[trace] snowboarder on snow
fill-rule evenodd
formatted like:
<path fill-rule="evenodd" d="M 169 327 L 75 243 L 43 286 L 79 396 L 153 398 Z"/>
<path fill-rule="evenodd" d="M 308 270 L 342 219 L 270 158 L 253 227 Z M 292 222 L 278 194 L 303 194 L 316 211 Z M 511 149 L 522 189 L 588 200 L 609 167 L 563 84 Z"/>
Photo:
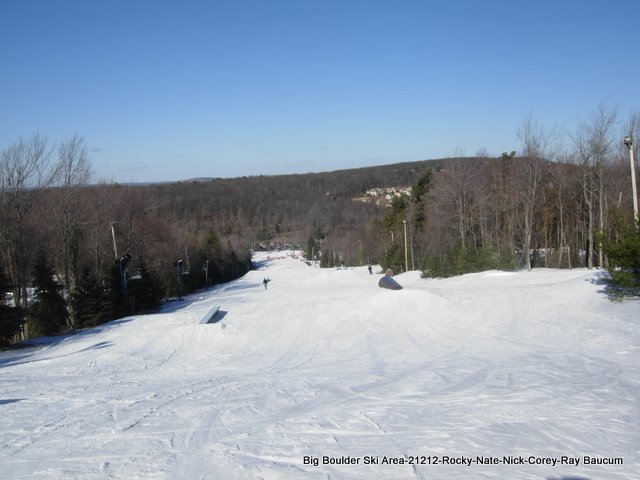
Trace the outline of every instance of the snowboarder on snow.
<path fill-rule="evenodd" d="M 368 271 L 371 276 L 373 274 L 371 265 L 368 266 Z"/>
<path fill-rule="evenodd" d="M 270 281 L 271 280 L 267 277 L 266 276 L 263 280 L 263 282 L 265 290 L 267 289 L 267 286 Z"/>

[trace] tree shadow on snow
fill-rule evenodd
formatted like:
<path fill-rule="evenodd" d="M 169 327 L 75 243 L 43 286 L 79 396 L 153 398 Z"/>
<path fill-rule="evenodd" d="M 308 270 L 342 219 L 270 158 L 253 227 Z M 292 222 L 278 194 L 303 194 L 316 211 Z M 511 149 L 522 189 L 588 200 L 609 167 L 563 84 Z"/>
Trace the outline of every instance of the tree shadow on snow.
<path fill-rule="evenodd" d="M 284 257 L 282 256 L 286 254 L 280 254 L 274 253 L 273 255 L 267 258 L 259 260 L 253 260 L 252 263 L 252 270 L 260 270 L 266 267 L 270 264 L 274 262 L 278 259 Z"/>
<path fill-rule="evenodd" d="M 202 300 L 212 300 L 216 295 L 236 291 L 248 289 L 253 289 L 257 287 L 262 287 L 262 282 L 231 282 L 223 284 L 217 285 L 209 289 L 195 292 L 180 299 L 171 299 L 167 301 L 160 308 L 157 313 L 165 314 L 168 313 L 174 313 L 184 309 Z"/>
<path fill-rule="evenodd" d="M 259 286 L 262 287 L 262 282 L 244 282 L 242 283 L 234 283 L 226 285 L 222 285 L 220 288 L 215 290 L 214 293 L 222 293 L 235 291 L 240 290 L 248 289 L 252 289 Z"/>
<path fill-rule="evenodd" d="M 271 260 L 261 260 L 259 261 L 253 261 L 252 264 L 252 270 L 260 270 L 264 268 L 270 263 L 271 263 Z"/>
<path fill-rule="evenodd" d="M 605 271 L 595 272 L 594 276 L 586 280 L 594 285 L 604 287 L 597 292 L 604 295 L 611 301 L 620 301 L 629 298 L 637 298 L 640 294 L 640 292 L 636 289 L 625 288 L 614 284 L 611 280 L 609 273 Z"/>
<path fill-rule="evenodd" d="M 71 331 L 69 333 L 62 335 L 37 337 L 20 342 L 1 352 L 0 353 L 0 367 L 8 364 L 13 365 L 32 362 L 28 359 L 47 348 L 56 346 L 71 338 L 83 337 L 98 334 L 105 330 L 114 326 L 132 321 L 131 316 L 117 320 L 111 321 L 95 327 L 86 329 Z M 101 342 L 82 350 L 87 350 L 99 348 L 104 348 L 110 345 L 108 342 Z"/>
<path fill-rule="evenodd" d="M 23 364 L 33 363 L 46 361 L 69 356 L 79 353 L 92 350 L 106 348 L 112 345 L 112 342 L 103 341 L 87 347 L 64 354 L 60 355 L 46 356 L 41 358 L 31 359 L 35 355 L 42 352 L 44 347 L 49 346 L 45 344 L 40 347 L 42 348 L 35 348 L 30 350 L 23 355 L 9 355 L 3 358 L 0 358 L 0 368 L 7 366 L 13 366 Z M 50 345 L 54 345 L 60 343 L 60 341 L 49 344 Z M 68 338 L 71 336 L 67 336 L 63 338 Z"/>
<path fill-rule="evenodd" d="M 611 298 L 610 285 L 610 278 L 608 273 L 602 271 L 598 271 L 591 277 L 585 280 L 590 283 L 597 286 L 601 287 L 603 288 L 596 293 L 605 294 L 610 300 L 614 300 Z"/>
<path fill-rule="evenodd" d="M 183 298 L 181 299 L 170 299 L 165 302 L 159 309 L 157 313 L 164 314 L 169 313 L 173 313 L 177 311 L 181 310 L 189 306 L 199 299 L 195 298 L 193 299 L 187 298 Z"/>

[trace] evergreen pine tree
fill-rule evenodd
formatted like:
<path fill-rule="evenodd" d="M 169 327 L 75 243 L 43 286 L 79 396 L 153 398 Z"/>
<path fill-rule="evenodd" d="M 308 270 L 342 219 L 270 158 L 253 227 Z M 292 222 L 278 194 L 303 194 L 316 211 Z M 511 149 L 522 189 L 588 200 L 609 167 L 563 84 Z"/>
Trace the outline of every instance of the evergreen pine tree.
<path fill-rule="evenodd" d="M 127 311 L 125 298 L 122 290 L 120 270 L 117 264 L 114 264 L 112 268 L 108 272 L 106 277 L 104 280 L 103 299 L 102 303 L 103 307 L 103 322 L 114 320 L 120 318 L 125 315 Z"/>
<path fill-rule="evenodd" d="M 413 186 L 411 190 L 412 200 L 415 206 L 413 218 L 413 221 L 418 231 L 421 231 L 426 220 L 425 209 L 425 205 L 426 201 L 425 198 L 431 186 L 433 174 L 431 169 L 427 169 Z"/>
<path fill-rule="evenodd" d="M 395 274 L 404 271 L 404 250 L 399 243 L 394 243 L 389 246 L 385 252 L 382 266 L 385 270 L 389 268 L 393 270 Z"/>
<path fill-rule="evenodd" d="M 5 296 L 11 289 L 10 281 L 6 275 L 2 264 L 0 264 L 0 345 L 10 343 L 15 335 L 19 333 L 23 322 L 22 313 L 22 309 L 10 305 L 5 301 Z"/>
<path fill-rule="evenodd" d="M 200 246 L 200 252 L 203 257 L 208 259 L 209 263 L 209 282 L 210 284 L 222 282 L 223 280 L 224 269 L 222 264 L 223 262 L 222 248 L 219 237 L 215 232 L 210 230 L 202 238 Z"/>
<path fill-rule="evenodd" d="M 81 276 L 76 290 L 72 296 L 72 300 L 76 317 L 76 328 L 88 328 L 97 326 L 109 320 L 109 315 L 107 306 L 105 300 L 105 292 L 100 283 L 91 270 L 85 268 Z"/>
<path fill-rule="evenodd" d="M 307 242 L 306 253 L 306 259 L 310 261 L 314 261 L 313 255 L 315 250 L 316 244 L 316 242 L 313 236 L 310 236 Z"/>
<path fill-rule="evenodd" d="M 36 259 L 33 271 L 33 286 L 35 290 L 35 301 L 29 309 L 29 331 L 31 335 L 53 335 L 62 333 L 66 328 L 68 317 L 68 312 L 66 307 L 66 303 L 62 295 L 62 286 L 58 284 L 55 278 L 55 273 L 45 253 L 39 252 Z"/>
<path fill-rule="evenodd" d="M 617 293 L 636 295 L 640 294 L 640 234 L 636 231 L 635 226 L 625 220 L 620 210 L 616 208 L 611 213 L 613 227 L 613 231 L 609 240 L 604 240 L 604 249 L 605 253 L 609 259 L 609 271 L 614 288 L 621 291 Z"/>

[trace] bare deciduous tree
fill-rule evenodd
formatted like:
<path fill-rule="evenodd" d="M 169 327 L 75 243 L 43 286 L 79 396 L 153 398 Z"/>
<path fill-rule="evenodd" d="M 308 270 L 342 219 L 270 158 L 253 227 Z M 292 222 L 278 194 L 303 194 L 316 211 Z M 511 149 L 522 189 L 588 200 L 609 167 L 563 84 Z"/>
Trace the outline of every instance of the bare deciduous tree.
<path fill-rule="evenodd" d="M 540 185 L 545 161 L 551 160 L 553 148 L 558 138 L 556 129 L 548 129 L 539 125 L 530 114 L 516 133 L 522 144 L 522 158 L 517 170 L 518 182 L 517 197 L 521 206 L 519 219 L 522 227 L 522 249 L 527 269 L 531 271 L 531 259 L 532 241 L 536 209 L 539 203 Z"/>
<path fill-rule="evenodd" d="M 0 206 L 2 225 L 0 234 L 5 260 L 14 286 L 15 304 L 27 308 L 27 288 L 29 284 L 33 248 L 28 245 L 28 241 L 33 241 L 37 230 L 33 216 L 34 208 L 37 204 L 39 196 L 43 188 L 50 185 L 53 177 L 49 164 L 50 151 L 47 150 L 47 139 L 37 134 L 27 141 L 21 139 L 3 150 L 0 165 L 0 186 L 2 197 Z"/>
<path fill-rule="evenodd" d="M 475 248 L 478 239 L 473 238 L 476 225 L 480 226 L 479 216 L 484 206 L 485 194 L 481 180 L 482 176 L 482 167 L 479 162 L 472 159 L 455 158 L 447 162 L 437 178 L 435 192 L 439 198 L 439 205 L 454 219 L 461 248 L 466 249 L 470 243 L 469 235 Z"/>
<path fill-rule="evenodd" d="M 59 238 L 61 251 L 62 270 L 65 290 L 67 294 L 72 292 L 80 273 L 77 267 L 77 261 L 70 262 L 70 251 L 78 252 L 78 245 L 71 245 L 78 242 L 78 229 L 82 212 L 78 204 L 79 188 L 89 182 L 90 176 L 90 163 L 87 148 L 83 138 L 76 135 L 69 140 L 61 143 L 58 147 L 58 161 L 54 169 L 56 189 L 52 192 L 53 200 L 50 204 Z M 69 327 L 74 328 L 73 321 L 74 317 L 73 312 L 69 317 Z M 70 273 L 70 263 L 74 263 L 73 274 Z"/>
<path fill-rule="evenodd" d="M 605 222 L 606 196 L 605 198 L 607 180 L 605 166 L 610 163 L 613 143 L 612 130 L 615 124 L 617 115 L 615 109 L 609 109 L 601 104 L 587 121 L 581 124 L 574 138 L 574 144 L 578 161 L 583 171 L 582 176 L 582 187 L 584 201 L 587 209 L 588 227 L 587 267 L 592 269 L 594 265 L 595 241 L 595 216 L 598 216 L 598 232 L 604 232 Z M 602 247 L 602 242 L 598 242 L 598 267 L 604 266 L 604 255 Z"/>

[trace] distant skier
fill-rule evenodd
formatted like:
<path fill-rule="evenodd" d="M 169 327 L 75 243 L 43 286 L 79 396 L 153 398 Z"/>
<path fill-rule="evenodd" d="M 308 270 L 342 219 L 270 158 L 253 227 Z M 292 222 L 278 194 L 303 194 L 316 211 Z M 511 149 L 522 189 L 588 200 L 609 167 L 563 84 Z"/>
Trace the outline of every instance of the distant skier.
<path fill-rule="evenodd" d="M 270 279 L 267 277 L 266 276 L 263 280 L 263 284 L 266 291 L 269 281 L 270 283 Z"/>
<path fill-rule="evenodd" d="M 371 265 L 368 266 L 368 271 L 371 276 L 373 273 Z"/>

